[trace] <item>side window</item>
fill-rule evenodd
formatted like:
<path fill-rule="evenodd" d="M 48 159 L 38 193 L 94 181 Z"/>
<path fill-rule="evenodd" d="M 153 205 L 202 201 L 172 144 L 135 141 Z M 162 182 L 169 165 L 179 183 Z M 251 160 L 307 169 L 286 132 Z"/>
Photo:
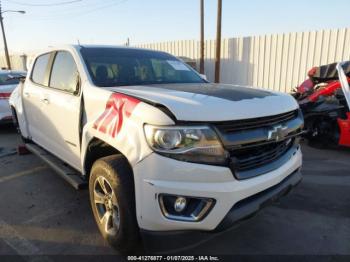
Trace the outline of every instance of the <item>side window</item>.
<path fill-rule="evenodd" d="M 47 68 L 51 54 L 50 53 L 39 56 L 37 59 L 36 59 L 32 73 L 32 79 L 35 83 L 43 85 L 47 85 L 45 77 L 46 75 Z"/>
<path fill-rule="evenodd" d="M 50 87 L 64 91 L 75 93 L 78 91 L 78 82 L 79 77 L 77 67 L 73 58 L 71 54 L 65 51 L 59 51 L 56 55 L 54 61 L 51 73 L 50 82 Z"/>

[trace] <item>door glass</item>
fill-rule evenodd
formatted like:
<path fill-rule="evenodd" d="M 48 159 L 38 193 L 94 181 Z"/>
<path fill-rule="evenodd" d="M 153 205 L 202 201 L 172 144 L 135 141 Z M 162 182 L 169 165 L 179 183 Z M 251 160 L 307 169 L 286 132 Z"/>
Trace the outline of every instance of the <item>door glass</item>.
<path fill-rule="evenodd" d="M 70 53 L 63 51 L 59 51 L 56 55 L 52 69 L 50 81 L 50 87 L 64 91 L 75 93 L 77 92 L 78 85 L 78 73 L 76 65 L 74 59 Z"/>
<path fill-rule="evenodd" d="M 46 73 L 49 60 L 50 56 L 50 53 L 47 54 L 43 55 L 42 55 L 37 58 L 33 69 L 32 75 L 32 79 L 35 83 L 43 85 L 47 85 Z"/>

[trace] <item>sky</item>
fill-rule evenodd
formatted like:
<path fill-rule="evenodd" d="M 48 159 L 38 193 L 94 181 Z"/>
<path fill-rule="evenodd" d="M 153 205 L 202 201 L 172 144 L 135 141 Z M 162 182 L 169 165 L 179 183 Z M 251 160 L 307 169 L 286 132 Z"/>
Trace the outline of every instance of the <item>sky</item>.
<path fill-rule="evenodd" d="M 199 39 L 199 6 L 200 0 L 1 0 L 2 10 L 25 10 L 27 14 L 9 13 L 4 13 L 4 22 L 10 53 L 21 53 L 33 51 L 50 46 L 74 43 L 119 45 L 124 44 L 129 37 L 131 45 L 176 40 L 186 40 Z M 296 32 L 349 27 L 349 0 L 223 0 L 222 34 L 224 38 L 289 32 Z M 215 39 L 216 29 L 217 0 L 205 0 L 205 39 Z M 3 45 L 0 38 L 0 53 Z"/>

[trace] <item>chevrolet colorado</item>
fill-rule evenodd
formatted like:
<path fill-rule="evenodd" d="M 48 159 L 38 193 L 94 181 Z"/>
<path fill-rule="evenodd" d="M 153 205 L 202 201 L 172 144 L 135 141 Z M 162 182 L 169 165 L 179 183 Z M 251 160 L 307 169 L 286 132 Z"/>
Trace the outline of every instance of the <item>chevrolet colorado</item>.
<path fill-rule="evenodd" d="M 92 211 L 101 234 L 114 247 L 124 252 L 132 250 L 141 238 L 149 245 L 156 246 L 187 243 L 197 233 L 222 231 L 237 222 L 253 214 L 267 203 L 285 194 L 301 180 L 302 155 L 299 140 L 303 125 L 303 118 L 297 103 L 290 95 L 240 86 L 209 83 L 190 67 L 173 56 L 163 52 L 122 47 L 70 45 L 47 50 L 36 57 L 26 78 L 15 90 L 10 99 L 12 110 L 21 135 L 31 150 L 46 159 L 48 163 L 61 173 L 69 167 L 81 176 L 88 184 Z M 53 159 L 59 159 L 65 166 L 60 168 Z M 184 242 L 178 241 L 184 236 L 188 236 Z"/>

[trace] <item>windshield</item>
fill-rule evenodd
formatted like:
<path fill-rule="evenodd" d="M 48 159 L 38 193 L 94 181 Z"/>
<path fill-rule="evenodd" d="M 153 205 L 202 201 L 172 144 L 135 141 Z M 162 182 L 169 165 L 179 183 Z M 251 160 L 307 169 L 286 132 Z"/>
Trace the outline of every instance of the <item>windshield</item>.
<path fill-rule="evenodd" d="M 176 58 L 166 53 L 147 50 L 143 50 L 122 48 L 86 48 L 82 47 L 81 52 L 82 56 L 86 64 L 92 80 L 96 86 L 103 87 L 117 86 L 136 85 L 158 84 L 181 83 L 204 83 L 205 81 L 190 67 Z"/>

